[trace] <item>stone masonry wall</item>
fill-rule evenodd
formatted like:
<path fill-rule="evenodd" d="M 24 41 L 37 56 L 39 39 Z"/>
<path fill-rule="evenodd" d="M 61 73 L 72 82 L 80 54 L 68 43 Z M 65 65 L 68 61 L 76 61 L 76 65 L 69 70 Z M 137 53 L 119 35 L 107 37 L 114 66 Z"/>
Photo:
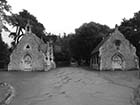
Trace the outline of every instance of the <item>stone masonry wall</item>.
<path fill-rule="evenodd" d="M 137 56 L 136 55 L 136 51 L 135 47 L 131 44 L 130 44 L 128 40 L 126 40 L 124 36 L 118 31 L 116 32 L 110 36 L 110 37 L 102 46 L 102 48 L 101 46 L 99 50 L 100 52 L 101 61 L 101 65 L 100 69 L 102 70 L 103 69 L 107 70 L 105 69 L 112 69 L 112 61 L 111 59 L 114 54 L 119 53 L 123 56 L 123 57 L 125 68 L 126 69 L 128 70 L 129 69 L 137 68 L 138 66 L 135 60 L 136 60 Z M 117 49 L 115 44 L 114 43 L 115 40 L 120 40 L 121 42 L 120 47 L 119 45 L 119 49 Z"/>
<path fill-rule="evenodd" d="M 43 70 L 44 68 L 44 61 L 43 54 L 38 50 L 39 48 L 40 43 L 40 39 L 33 35 L 28 36 L 26 35 L 27 36 L 23 37 L 19 43 L 16 48 L 11 55 L 10 59 L 10 63 L 8 67 L 9 70 L 23 70 L 24 68 L 22 66 L 22 59 L 25 54 L 30 54 L 30 55 L 32 58 L 32 70 Z M 31 48 L 32 49 L 27 50 L 23 48 L 27 45 L 25 44 L 29 44 Z"/>

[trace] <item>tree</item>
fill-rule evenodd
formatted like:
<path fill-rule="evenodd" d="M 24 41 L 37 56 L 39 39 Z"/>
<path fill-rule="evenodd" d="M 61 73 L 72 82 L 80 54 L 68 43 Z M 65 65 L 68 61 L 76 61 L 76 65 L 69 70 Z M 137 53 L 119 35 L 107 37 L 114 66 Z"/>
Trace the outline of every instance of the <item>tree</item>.
<path fill-rule="evenodd" d="M 55 46 L 54 54 L 55 58 L 55 62 L 59 65 L 60 64 L 64 66 L 69 65 L 71 56 L 70 55 L 69 45 L 69 41 L 71 37 L 71 35 L 66 35 L 66 32 L 63 37 L 58 36 L 54 46 Z"/>
<path fill-rule="evenodd" d="M 76 59 L 79 63 L 80 65 L 81 61 L 85 61 L 86 64 L 89 64 L 89 60 L 91 55 L 91 52 L 97 45 L 102 39 L 104 37 L 110 32 L 110 28 L 108 26 L 99 24 L 94 22 L 89 22 L 91 23 L 85 23 L 77 29 L 75 31 L 75 36 L 74 34 L 70 41 L 70 50 L 74 59 Z"/>
<path fill-rule="evenodd" d="M 51 33 L 46 33 L 46 35 L 42 36 L 43 39 L 46 44 L 47 42 L 48 41 L 52 41 L 54 44 L 57 38 L 57 36 Z"/>
<path fill-rule="evenodd" d="M 8 45 L 4 43 L 1 37 L 1 34 L 0 37 L 0 50 L 1 48 L 0 55 L 0 68 L 6 68 L 8 64 L 10 59 L 9 56 Z"/>
<path fill-rule="evenodd" d="M 0 3 L 0 69 L 2 69 L 6 68 L 9 62 L 9 56 L 8 45 L 3 42 L 1 33 L 3 28 L 6 29 L 8 29 L 3 25 L 3 21 L 6 21 L 4 20 L 6 16 L 6 12 L 10 11 L 10 6 L 8 5 L 6 0 L 1 0 Z"/>
<path fill-rule="evenodd" d="M 1 20 L 6 22 L 6 20 L 5 20 L 7 17 L 7 13 L 10 13 L 11 11 L 11 7 L 8 3 L 7 0 L 0 0 L 0 18 Z M 9 31 L 7 27 L 4 25 L 3 24 L 3 28 L 7 31 Z"/>
<path fill-rule="evenodd" d="M 42 24 L 39 22 L 38 21 L 35 16 L 34 16 L 27 11 L 28 10 L 24 10 L 22 11 L 17 14 L 13 14 L 7 17 L 6 19 L 9 24 L 15 27 L 16 27 L 16 32 L 11 32 L 9 36 L 13 36 L 15 41 L 14 42 L 18 41 L 16 42 L 18 42 L 19 36 L 20 38 L 23 34 L 23 30 L 25 30 L 25 27 L 28 22 L 31 24 L 32 28 L 32 32 L 36 34 L 39 38 L 41 38 L 45 36 L 45 32 L 44 34 L 45 29 L 43 25 L 44 24 Z"/>
<path fill-rule="evenodd" d="M 9 56 L 8 45 L 3 42 L 1 34 L 2 29 L 2 25 L 0 21 L 0 70 L 2 68 L 6 68 L 9 62 Z"/>
<path fill-rule="evenodd" d="M 128 19 L 128 20 L 124 18 L 123 21 L 122 20 L 120 27 L 119 25 L 119 29 L 125 36 L 137 49 L 137 54 L 140 58 L 140 11 L 136 13 L 135 12 L 133 18 Z"/>

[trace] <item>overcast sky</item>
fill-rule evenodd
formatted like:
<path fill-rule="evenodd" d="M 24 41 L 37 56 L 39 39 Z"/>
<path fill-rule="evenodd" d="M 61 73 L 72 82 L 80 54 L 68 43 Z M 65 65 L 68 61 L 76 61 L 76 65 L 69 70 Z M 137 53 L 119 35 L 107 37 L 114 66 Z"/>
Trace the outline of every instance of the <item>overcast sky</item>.
<path fill-rule="evenodd" d="M 83 23 L 93 21 L 101 24 L 105 24 L 112 28 L 116 26 L 114 25 L 117 24 L 119 25 L 123 18 L 129 19 L 129 18 L 133 17 L 134 13 L 139 11 L 140 9 L 140 1 L 138 0 L 7 0 L 8 2 L 12 7 L 13 12 L 16 13 L 25 9 L 27 10 L 36 17 L 37 17 L 38 21 L 42 23 L 45 27 L 47 32 L 55 33 L 56 34 L 65 32 L 68 33 L 74 32 L 74 29 L 77 28 L 83 24 Z"/>

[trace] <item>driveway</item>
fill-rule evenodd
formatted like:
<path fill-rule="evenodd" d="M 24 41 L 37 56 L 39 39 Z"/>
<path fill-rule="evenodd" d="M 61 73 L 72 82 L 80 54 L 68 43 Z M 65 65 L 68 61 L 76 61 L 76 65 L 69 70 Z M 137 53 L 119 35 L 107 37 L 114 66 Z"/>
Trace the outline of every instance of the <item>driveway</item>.
<path fill-rule="evenodd" d="M 140 82 L 140 81 L 137 77 L 137 75 L 136 71 L 125 71 L 127 72 L 121 71 L 117 71 L 113 72 L 109 71 L 104 72 L 94 71 L 88 71 L 84 69 L 80 68 L 72 67 L 67 67 L 63 68 L 59 68 L 46 72 L 1 72 L 0 75 L 0 81 L 4 81 L 10 84 L 16 89 L 15 98 L 12 102 L 11 105 L 133 105 L 132 98 L 133 100 L 133 92 Z"/>

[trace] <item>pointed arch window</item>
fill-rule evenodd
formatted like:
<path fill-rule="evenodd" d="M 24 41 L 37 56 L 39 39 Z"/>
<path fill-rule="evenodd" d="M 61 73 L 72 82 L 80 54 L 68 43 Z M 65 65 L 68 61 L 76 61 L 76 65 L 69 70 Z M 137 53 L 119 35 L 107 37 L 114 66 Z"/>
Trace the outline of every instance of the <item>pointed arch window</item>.
<path fill-rule="evenodd" d="M 116 53 L 116 55 L 115 53 L 113 57 L 112 55 L 112 60 L 115 61 L 124 61 L 124 58 L 122 54 L 118 53 Z"/>
<path fill-rule="evenodd" d="M 31 64 L 32 60 L 32 58 L 30 54 L 26 54 L 23 58 L 24 62 L 27 64 Z"/>
<path fill-rule="evenodd" d="M 112 68 L 115 69 L 124 69 L 125 65 L 125 60 L 123 55 L 119 53 L 117 53 L 113 55 L 111 59 L 112 61 Z"/>

